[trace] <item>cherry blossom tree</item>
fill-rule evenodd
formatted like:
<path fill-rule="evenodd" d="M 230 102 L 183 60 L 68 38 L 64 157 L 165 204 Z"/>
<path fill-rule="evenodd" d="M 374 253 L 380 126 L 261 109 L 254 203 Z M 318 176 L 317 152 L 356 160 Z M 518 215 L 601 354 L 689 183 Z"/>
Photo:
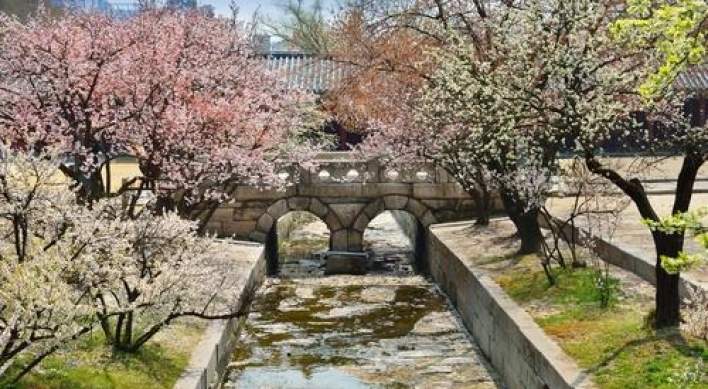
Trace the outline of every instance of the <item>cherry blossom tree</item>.
<path fill-rule="evenodd" d="M 309 159 L 312 147 L 294 144 L 297 134 L 304 130 L 312 104 L 311 96 L 295 91 L 284 90 L 275 78 L 266 71 L 262 60 L 252 55 L 250 38 L 246 27 L 229 21 L 206 17 L 198 12 L 188 13 L 165 10 L 148 10 L 126 21 L 117 21 L 100 14 L 72 13 L 58 20 L 41 14 L 24 24 L 5 16 L 0 25 L 3 49 L 0 55 L 0 93 L 5 104 L 0 110 L 0 129 L 3 137 L 25 147 L 41 148 L 46 145 L 63 144 L 68 157 L 61 169 L 79 184 L 79 195 L 84 202 L 90 203 L 110 193 L 110 173 L 105 181 L 99 172 L 104 166 L 110 171 L 110 161 L 121 154 L 137 158 L 141 174 L 128 183 L 160 195 L 162 209 L 179 209 L 183 215 L 194 215 L 196 203 L 204 210 L 213 209 L 234 184 L 274 185 L 279 183 L 274 162 L 285 163 Z M 38 141 L 30 145 L 26 138 L 28 134 L 38 134 Z M 175 191 L 183 194 L 177 204 L 173 202 Z"/>
<path fill-rule="evenodd" d="M 381 127 L 398 128 L 411 136 L 396 138 L 400 147 L 384 152 L 390 164 L 406 164 L 422 159 L 435 162 L 453 176 L 476 201 L 476 224 L 488 225 L 491 203 L 489 173 L 481 164 L 461 163 L 452 150 L 459 149 L 461 142 L 449 144 L 447 153 L 439 153 L 436 147 L 402 147 L 416 141 L 412 138 L 422 135 L 414 129 L 418 102 L 425 86 L 429 84 L 439 66 L 427 53 L 434 50 L 446 51 L 449 47 L 449 30 L 455 30 L 473 37 L 480 50 L 484 52 L 486 29 L 484 22 L 497 7 L 507 7 L 514 2 L 473 1 L 456 0 L 446 1 L 379 1 L 358 0 L 348 2 L 344 12 L 333 28 L 336 43 L 327 54 L 344 65 L 349 75 L 342 84 L 325 98 L 326 107 L 351 127 L 374 128 L 373 135 L 367 146 L 381 144 L 375 134 Z M 436 120 L 426 123 L 438 129 Z M 373 131 L 365 130 L 369 136 Z"/>

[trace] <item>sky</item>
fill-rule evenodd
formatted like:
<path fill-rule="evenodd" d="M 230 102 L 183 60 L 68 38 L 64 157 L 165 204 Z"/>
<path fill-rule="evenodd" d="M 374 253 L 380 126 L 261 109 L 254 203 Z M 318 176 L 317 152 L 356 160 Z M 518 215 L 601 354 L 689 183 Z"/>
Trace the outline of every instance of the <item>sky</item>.
<path fill-rule="evenodd" d="M 262 1 L 246 0 L 235 0 L 240 9 L 240 17 L 246 19 L 250 19 L 254 12 L 258 9 L 260 14 L 269 16 L 269 17 L 277 19 L 281 13 L 277 5 L 287 1 L 285 0 L 266 0 Z M 230 15 L 229 4 L 231 0 L 198 0 L 199 5 L 204 5 L 209 4 L 214 6 L 217 14 Z M 324 0 L 323 2 L 327 10 L 335 6 L 337 2 L 336 0 Z"/>

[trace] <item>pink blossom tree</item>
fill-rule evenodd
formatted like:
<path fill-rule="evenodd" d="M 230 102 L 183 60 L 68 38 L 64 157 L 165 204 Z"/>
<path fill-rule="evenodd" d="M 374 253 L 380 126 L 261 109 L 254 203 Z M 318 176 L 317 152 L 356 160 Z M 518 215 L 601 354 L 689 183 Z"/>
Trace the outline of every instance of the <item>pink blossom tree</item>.
<path fill-rule="evenodd" d="M 61 170 L 79 183 L 81 200 L 88 203 L 110 194 L 110 161 L 121 154 L 137 158 L 141 174 L 128 183 L 160 195 L 162 209 L 175 209 L 193 217 L 197 203 L 203 211 L 212 209 L 235 184 L 275 185 L 279 183 L 274 162 L 285 163 L 308 159 L 312 148 L 294 141 L 305 128 L 312 106 L 312 96 L 295 91 L 286 91 L 265 69 L 263 60 L 252 55 L 249 34 L 245 27 L 233 22 L 207 17 L 202 14 L 151 10 L 126 21 L 116 21 L 99 14 L 75 13 L 56 20 L 40 14 L 24 24 L 5 16 L 0 24 L 3 50 L 0 54 L 0 96 L 6 103 L 0 110 L 0 133 L 16 145 L 34 149 L 61 143 L 68 157 Z M 106 165 L 109 172 L 106 181 L 101 177 L 100 169 Z M 29 133 L 39 140 L 31 144 L 26 140 Z M 174 202 L 176 192 L 184 194 Z"/>

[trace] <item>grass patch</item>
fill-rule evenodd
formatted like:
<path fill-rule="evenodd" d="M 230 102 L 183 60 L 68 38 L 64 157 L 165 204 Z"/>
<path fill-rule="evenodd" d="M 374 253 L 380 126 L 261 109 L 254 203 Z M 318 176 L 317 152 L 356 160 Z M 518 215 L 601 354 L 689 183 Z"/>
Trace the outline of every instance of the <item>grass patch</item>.
<path fill-rule="evenodd" d="M 553 305 L 582 304 L 599 304 L 600 292 L 595 286 L 598 270 L 593 268 L 561 269 L 555 267 L 553 271 L 557 284 L 552 286 L 548 282 L 546 276 L 540 268 L 538 260 L 531 257 L 526 257 L 522 261 L 496 276 L 495 281 L 516 301 L 522 303 L 538 300 L 542 300 L 547 303 Z M 614 292 L 618 288 L 618 279 L 611 278 L 609 282 Z M 617 302 L 615 297 L 611 302 Z"/>
<path fill-rule="evenodd" d="M 648 332 L 642 328 L 643 318 L 654 303 L 645 296 L 629 296 L 623 299 L 618 299 L 619 290 L 615 292 L 609 308 L 600 308 L 598 291 L 594 284 L 597 270 L 592 268 L 556 270 L 557 286 L 549 286 L 537 260 L 526 258 L 518 263 L 503 270 L 494 278 L 512 298 L 523 306 L 532 307 L 529 311 L 539 325 L 584 369 L 592 373 L 594 381 L 603 389 L 673 389 L 677 388 L 688 389 L 708 388 L 708 343 L 682 334 L 675 333 L 662 335 Z M 616 278 L 613 283 L 618 286 Z"/>
<path fill-rule="evenodd" d="M 171 388 L 188 364 L 191 352 L 203 332 L 203 326 L 195 323 L 185 323 L 174 325 L 144 346 L 141 350 L 133 354 L 114 352 L 111 347 L 106 345 L 104 336 L 98 331 L 76 342 L 69 348 L 58 352 L 45 359 L 40 365 L 21 380 L 18 384 L 4 387 L 10 389 L 161 389 Z"/>

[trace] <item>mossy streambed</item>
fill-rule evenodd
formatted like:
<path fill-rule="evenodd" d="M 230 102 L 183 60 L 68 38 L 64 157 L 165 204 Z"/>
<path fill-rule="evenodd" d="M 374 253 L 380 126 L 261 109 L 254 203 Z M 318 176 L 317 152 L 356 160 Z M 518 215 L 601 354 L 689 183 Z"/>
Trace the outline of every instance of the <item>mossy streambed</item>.
<path fill-rule="evenodd" d="M 402 269 L 412 269 L 413 254 L 392 237 L 391 230 L 398 228 L 392 219 L 385 219 L 377 228 L 372 245 L 377 262 L 385 264 L 368 276 L 322 276 L 313 271 L 308 278 L 298 271 L 267 280 L 258 292 L 243 326 L 222 386 L 226 388 L 251 389 L 299 389 L 497 388 L 501 387 L 444 296 L 428 280 L 411 272 L 405 275 Z M 303 265 L 319 268 L 311 257 L 303 261 Z"/>

